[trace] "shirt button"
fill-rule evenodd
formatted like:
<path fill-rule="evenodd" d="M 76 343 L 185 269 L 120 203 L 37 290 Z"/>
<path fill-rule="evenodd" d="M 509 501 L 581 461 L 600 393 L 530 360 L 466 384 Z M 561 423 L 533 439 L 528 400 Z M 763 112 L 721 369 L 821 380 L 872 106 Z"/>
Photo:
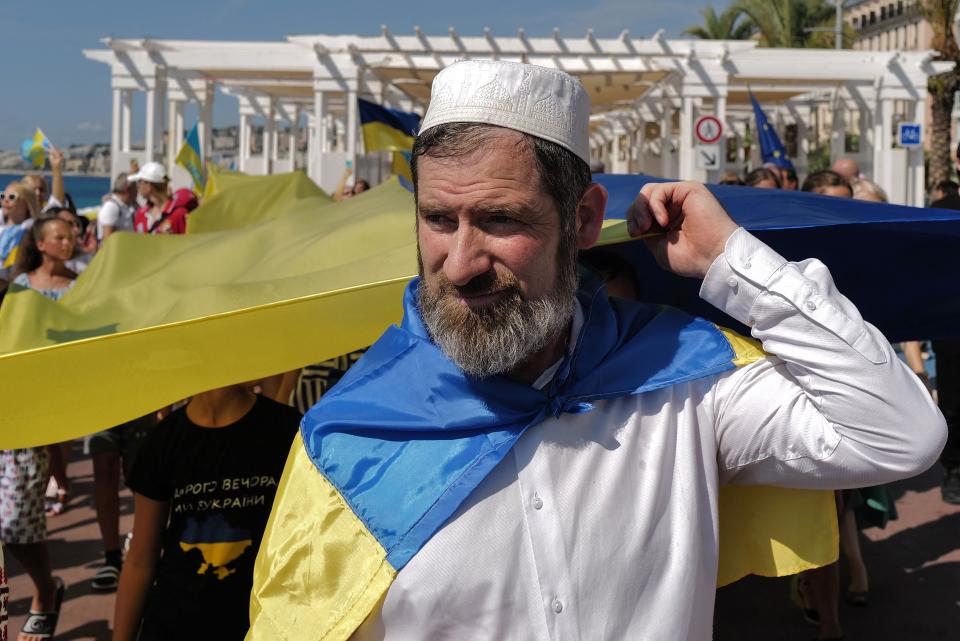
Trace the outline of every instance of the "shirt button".
<path fill-rule="evenodd" d="M 805 307 L 811 312 L 816 310 L 817 306 L 813 301 L 808 300 L 805 304 Z"/>
<path fill-rule="evenodd" d="M 562 612 L 563 608 L 562 602 L 558 599 L 554 599 L 552 603 L 552 608 L 554 612 L 558 614 Z"/>
<path fill-rule="evenodd" d="M 737 284 L 737 280 L 736 278 L 731 276 L 727 280 L 727 285 L 731 288 L 736 288 Z"/>
<path fill-rule="evenodd" d="M 543 502 L 541 498 L 537 495 L 534 495 L 533 499 L 532 500 L 532 505 L 536 510 L 540 510 L 543 506 Z"/>

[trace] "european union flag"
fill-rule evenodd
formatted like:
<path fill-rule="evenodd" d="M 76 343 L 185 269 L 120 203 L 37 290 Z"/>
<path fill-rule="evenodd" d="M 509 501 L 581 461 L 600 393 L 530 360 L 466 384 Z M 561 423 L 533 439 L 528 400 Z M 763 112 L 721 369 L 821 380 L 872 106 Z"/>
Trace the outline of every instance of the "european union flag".
<path fill-rule="evenodd" d="M 420 116 L 415 113 L 405 112 L 385 107 L 362 99 L 358 99 L 359 115 L 363 133 L 364 145 L 366 152 L 386 151 L 393 151 L 397 152 L 410 151 L 420 123 Z"/>
<path fill-rule="evenodd" d="M 773 126 L 768 122 L 768 118 L 751 92 L 750 99 L 754 110 L 762 159 L 765 164 L 770 163 L 780 168 L 795 170 L 794 166 L 787 156 L 786 151 Z"/>
<path fill-rule="evenodd" d="M 189 132 L 185 138 L 183 144 L 176 157 L 176 163 L 184 167 L 190 174 L 193 179 L 194 185 L 194 190 L 197 194 L 201 194 L 205 188 L 206 179 L 203 156 L 201 151 L 198 130 L 198 123 L 196 123 Z"/>

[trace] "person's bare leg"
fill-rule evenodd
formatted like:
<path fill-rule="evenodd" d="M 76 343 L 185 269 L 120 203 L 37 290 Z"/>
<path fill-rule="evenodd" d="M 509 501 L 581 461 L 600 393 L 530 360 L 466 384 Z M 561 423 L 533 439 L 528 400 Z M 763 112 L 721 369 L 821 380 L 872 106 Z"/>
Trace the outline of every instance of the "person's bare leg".
<path fill-rule="evenodd" d="M 850 578 L 849 591 L 853 593 L 866 593 L 869 589 L 869 582 L 867 569 L 863 560 L 859 540 L 859 533 L 854 512 L 850 510 L 845 510 L 840 524 L 841 542 L 842 550 L 847 559 L 850 571 Z"/>
<path fill-rule="evenodd" d="M 103 541 L 105 550 L 109 552 L 120 549 L 119 530 L 119 488 L 121 463 L 119 454 L 115 452 L 93 453 L 94 483 L 94 501 L 98 523 Z"/>
<path fill-rule="evenodd" d="M 843 636 L 842 628 L 839 621 L 839 563 L 835 562 L 829 565 L 812 570 L 806 571 L 806 596 L 812 608 L 816 610 L 820 618 L 819 631 L 819 639 L 831 639 Z"/>
<path fill-rule="evenodd" d="M 37 611 L 51 611 L 55 604 L 56 585 L 52 575 L 51 566 L 48 550 L 45 542 L 27 544 L 6 544 L 4 545 L 23 567 L 31 579 L 34 586 L 34 594 L 30 609 Z"/>

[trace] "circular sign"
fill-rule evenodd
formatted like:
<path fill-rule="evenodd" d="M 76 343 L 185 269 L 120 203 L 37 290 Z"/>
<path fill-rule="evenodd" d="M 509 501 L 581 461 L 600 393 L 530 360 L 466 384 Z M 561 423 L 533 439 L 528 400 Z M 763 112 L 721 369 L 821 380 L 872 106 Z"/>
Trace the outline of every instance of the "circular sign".
<path fill-rule="evenodd" d="M 695 128 L 695 136 L 702 144 L 710 144 L 718 142 L 722 136 L 723 128 L 719 119 L 711 115 L 701 117 L 696 121 Z"/>

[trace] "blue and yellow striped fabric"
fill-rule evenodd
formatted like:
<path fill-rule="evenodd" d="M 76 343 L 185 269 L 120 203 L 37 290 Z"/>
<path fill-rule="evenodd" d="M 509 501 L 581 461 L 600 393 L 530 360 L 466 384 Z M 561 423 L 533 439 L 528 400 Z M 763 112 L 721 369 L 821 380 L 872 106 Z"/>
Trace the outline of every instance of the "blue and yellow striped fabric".
<path fill-rule="evenodd" d="M 414 113 L 400 111 L 382 106 L 362 99 L 358 99 L 358 105 L 365 150 L 367 153 L 381 151 L 408 152 L 412 149 L 413 141 L 420 123 L 420 116 Z"/>

